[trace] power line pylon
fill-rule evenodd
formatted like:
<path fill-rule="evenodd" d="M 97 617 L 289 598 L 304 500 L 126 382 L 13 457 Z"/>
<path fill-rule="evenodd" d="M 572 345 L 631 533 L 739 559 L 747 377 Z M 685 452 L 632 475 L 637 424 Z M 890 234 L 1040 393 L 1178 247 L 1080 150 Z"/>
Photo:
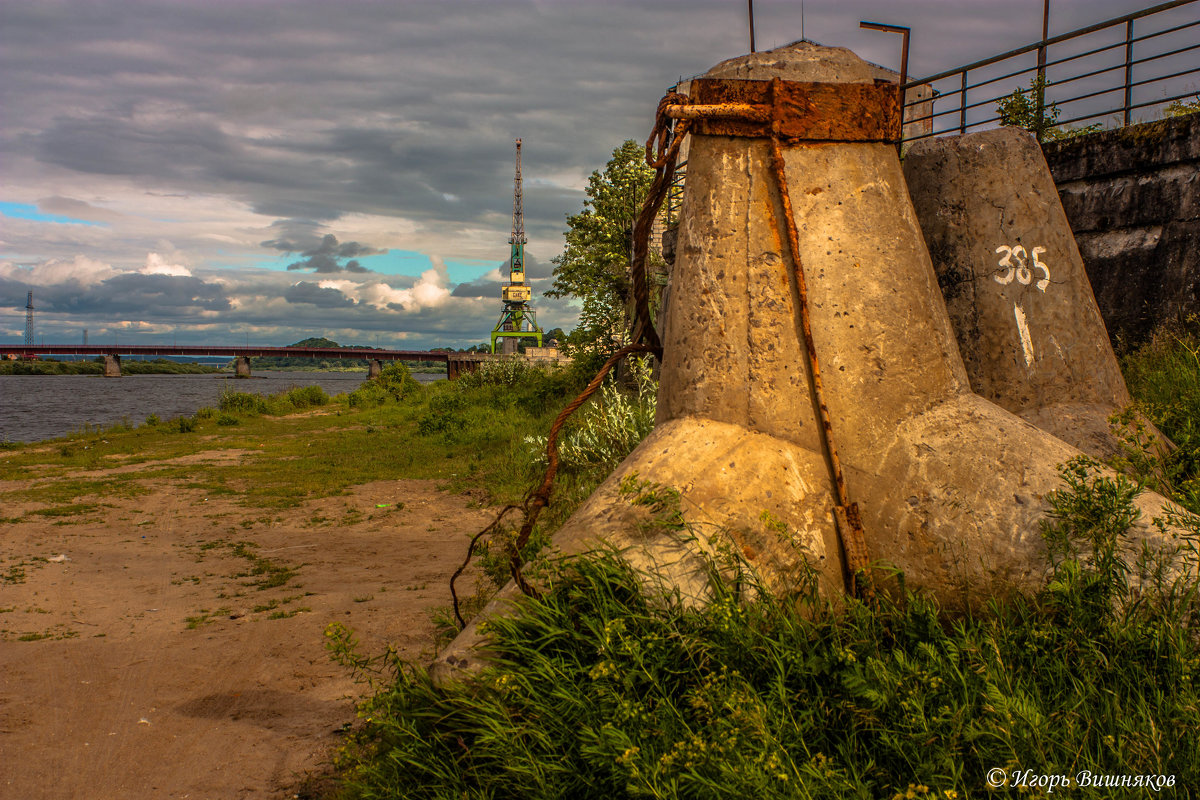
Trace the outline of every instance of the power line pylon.
<path fill-rule="evenodd" d="M 525 282 L 524 257 L 524 246 L 527 240 L 524 232 L 521 163 L 521 151 L 522 139 L 515 140 L 516 150 L 516 161 L 512 233 L 510 239 L 509 281 L 502 287 L 502 298 L 503 306 L 500 318 L 491 335 L 491 352 L 497 353 L 497 340 L 502 340 L 501 353 L 516 353 L 521 338 L 534 338 L 539 348 L 542 344 L 543 332 L 537 324 L 535 313 L 530 303 L 532 290 Z"/>
<path fill-rule="evenodd" d="M 30 289 L 27 296 L 25 333 L 24 336 L 24 345 L 29 346 L 34 345 L 34 316 L 33 293 Z"/>

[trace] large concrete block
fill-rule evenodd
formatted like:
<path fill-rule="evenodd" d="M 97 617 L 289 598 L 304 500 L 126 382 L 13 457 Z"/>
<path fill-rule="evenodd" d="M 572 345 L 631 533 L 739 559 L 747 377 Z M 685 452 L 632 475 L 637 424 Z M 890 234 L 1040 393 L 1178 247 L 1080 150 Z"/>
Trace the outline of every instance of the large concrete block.
<path fill-rule="evenodd" d="M 1046 570 L 1039 524 L 1047 509 L 1046 494 L 1061 485 L 1056 466 L 1079 452 L 972 392 L 893 145 L 883 143 L 802 143 L 784 150 L 785 170 L 833 432 L 851 497 L 861 508 L 870 557 L 905 571 L 909 584 L 925 588 L 950 605 L 1039 582 Z M 571 554 L 603 544 L 621 547 L 635 564 L 649 568 L 693 599 L 705 596 L 699 556 L 708 532 L 737 546 L 768 581 L 789 582 L 801 557 L 816 565 L 825 592 L 838 596 L 843 586 L 832 477 L 814 407 L 793 264 L 779 224 L 783 212 L 764 139 L 695 135 L 691 139 L 672 290 L 663 330 L 664 353 L 656 428 L 558 531 L 553 547 Z M 848 51 L 801 43 L 720 63 L 705 77 L 870 83 L 870 67 Z M 650 524 L 621 495 L 621 484 L 634 476 L 679 490 L 683 518 L 703 535 L 693 542 Z M 478 664 L 484 640 L 474 622 L 439 657 L 433 669 L 442 679 Z M 502 613 L 517 591 L 510 584 L 482 615 Z M 1163 498 L 1145 496 L 1139 501 L 1146 516 L 1163 514 Z M 786 524 L 787 540 L 763 519 Z M 1140 535 L 1155 535 L 1143 522 Z"/>
<path fill-rule="evenodd" d="M 976 393 L 1101 460 L 1121 452 L 1107 418 L 1131 403 L 1077 246 L 1040 147 L 1031 133 L 1015 128 L 1000 129 L 916 142 L 908 152 L 902 169 L 940 285 L 971 385 Z"/>

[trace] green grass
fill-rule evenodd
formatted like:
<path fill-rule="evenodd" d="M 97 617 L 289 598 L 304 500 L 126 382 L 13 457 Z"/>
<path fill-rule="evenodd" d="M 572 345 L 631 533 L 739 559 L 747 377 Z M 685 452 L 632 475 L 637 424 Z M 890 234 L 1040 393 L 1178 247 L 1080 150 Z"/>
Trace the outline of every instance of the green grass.
<path fill-rule="evenodd" d="M 197 561 L 203 561 L 207 554 L 221 551 L 230 556 L 242 559 L 246 562 L 246 568 L 231 577 L 248 579 L 241 584 L 245 587 L 260 591 L 287 586 L 299 573 L 301 566 L 278 563 L 262 556 L 257 553 L 258 545 L 248 541 L 231 542 L 224 539 L 218 539 L 200 544 Z M 255 612 L 267 608 L 254 608 Z"/>
<path fill-rule="evenodd" d="M 99 505 L 92 503 L 78 503 L 49 507 L 35 510 L 28 512 L 31 515 L 49 517 L 61 517 L 79 515 L 93 512 L 99 509 Z"/>
<path fill-rule="evenodd" d="M 1133 413 L 1121 414 L 1116 423 L 1122 426 L 1128 443 L 1126 456 L 1119 465 L 1142 481 L 1146 486 L 1169 496 L 1194 512 L 1200 513 L 1200 337 L 1195 319 L 1186 327 L 1177 326 L 1160 328 L 1147 343 L 1121 356 L 1121 364 L 1130 392 L 1138 400 L 1137 408 L 1178 446 L 1164 455 L 1148 443 L 1149 435 Z"/>
<path fill-rule="evenodd" d="M 190 630 L 195 630 L 213 622 L 219 617 L 227 616 L 231 613 L 231 609 L 224 607 L 212 611 L 205 609 L 200 609 L 199 613 L 185 618 L 186 628 Z"/>
<path fill-rule="evenodd" d="M 1196 510 L 1200 435 L 1200 338 L 1177 335 L 1125 356 L 1122 362 L 1142 412 L 1181 446 L 1165 457 L 1149 446 L 1134 413 L 1121 417 L 1130 448 L 1122 465 L 1134 478 L 1107 479 L 1082 460 L 1063 466 L 1063 489 L 1051 496 L 1054 512 L 1045 524 L 1049 578 L 1038 592 L 1016 595 L 966 615 L 949 613 L 927 598 L 906 593 L 871 606 L 849 601 L 833 606 L 818 596 L 813 576 L 800 576 L 789 591 L 770 590 L 741 562 L 711 564 L 712 604 L 696 609 L 609 553 L 539 566 L 547 593 L 486 624 L 496 661 L 473 680 L 436 688 L 420 665 L 359 653 L 352 630 L 334 623 L 326 633 L 331 656 L 372 683 L 376 693 L 360 707 L 361 725 L 340 755 L 341 798 L 597 797 L 963 798 L 993 795 L 987 771 L 1000 768 L 1008 791 L 1020 792 L 1018 769 L 1046 775 L 1163 775 L 1162 796 L 1179 796 L 1200 783 L 1200 587 L 1195 543 L 1127 560 L 1118 545 L 1135 514 L 1129 500 L 1143 487 L 1158 488 Z M 612 462 L 602 454 L 623 449 L 601 418 L 633 420 L 618 407 L 626 398 L 594 410 L 568 428 L 566 487 L 577 478 L 581 495 Z M 422 435 L 454 441 L 486 398 L 481 385 L 462 401 L 427 402 L 417 422 Z M 479 558 L 497 581 L 504 579 L 503 534 Z M 671 491 L 657 493 L 655 502 L 669 516 Z M 522 459 L 536 472 L 535 451 Z"/>
<path fill-rule="evenodd" d="M 318 389 L 295 389 L 269 397 L 228 390 L 221 396 L 220 409 L 180 420 L 86 431 L 46 443 L 36 443 L 6 450 L 0 462 L 0 480 L 33 482 L 47 486 L 61 480 L 63 494 L 131 492 L 147 474 L 111 483 L 110 489 L 76 476 L 79 472 L 177 459 L 220 450 L 243 450 L 252 453 L 237 463 L 189 464 L 187 468 L 153 467 L 153 477 L 212 495 L 235 495 L 243 505 L 267 508 L 290 508 L 313 499 L 340 495 L 363 483 L 400 478 L 436 479 L 452 491 L 485 490 L 491 502 L 511 502 L 522 498 L 537 468 L 529 448 L 522 440 L 532 431 L 543 431 L 579 387 L 579 376 L 564 372 L 486 370 L 458 381 L 418 385 L 399 364 L 385 368 L 383 380 L 367 382 L 354 403 L 352 394 L 330 398 Z M 568 470 L 562 481 L 564 496 L 578 479 Z M 555 524 L 554 516 L 565 503 L 547 513 L 547 524 Z M 596 476 L 582 478 L 586 492 Z M 293 412 L 314 410 L 320 413 L 298 416 Z"/>
<path fill-rule="evenodd" d="M 541 583 L 554 588 L 541 598 L 524 600 L 515 613 L 487 623 L 496 663 L 470 682 L 436 688 L 421 667 L 389 661 L 396 675 L 361 707 L 362 727 L 342 756 L 346 797 L 567 797 L 944 798 L 986 795 L 987 770 L 1175 776 L 1178 786 L 1200 786 L 1200 654 L 1194 550 L 1159 555 L 1191 564 L 1190 580 L 1135 590 L 1119 560 L 1105 558 L 1123 534 L 1132 484 L 1098 478 L 1080 463 L 1066 471 L 1067 487 L 1052 499 L 1057 513 L 1045 531 L 1054 556 L 1052 576 L 1043 589 L 968 617 L 944 614 L 932 600 L 911 594 L 871 607 L 853 601 L 836 608 L 818 596 L 815 576 L 802 576 L 785 592 L 772 591 L 742 562 L 711 563 L 712 603 L 695 609 L 609 553 L 545 565 Z M 327 631 L 329 648 L 342 663 L 361 670 L 369 664 L 356 653 L 352 632 L 336 626 Z"/>

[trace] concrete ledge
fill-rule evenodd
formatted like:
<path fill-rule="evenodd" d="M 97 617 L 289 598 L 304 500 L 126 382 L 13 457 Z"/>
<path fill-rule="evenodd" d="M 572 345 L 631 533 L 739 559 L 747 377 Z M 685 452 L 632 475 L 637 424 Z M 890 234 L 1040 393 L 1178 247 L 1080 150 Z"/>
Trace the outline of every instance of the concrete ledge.
<path fill-rule="evenodd" d="M 1091 180 L 1105 176 L 1139 172 L 1158 166 L 1176 163 L 1200 161 L 1200 114 L 1189 114 L 1043 144 L 1043 151 L 1056 183 L 1061 184 L 1076 180 Z"/>

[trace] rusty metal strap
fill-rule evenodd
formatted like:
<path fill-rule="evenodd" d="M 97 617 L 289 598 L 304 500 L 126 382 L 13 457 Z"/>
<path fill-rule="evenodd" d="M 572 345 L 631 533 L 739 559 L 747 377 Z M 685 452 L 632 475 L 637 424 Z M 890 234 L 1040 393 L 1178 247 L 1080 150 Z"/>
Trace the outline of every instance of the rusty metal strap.
<path fill-rule="evenodd" d="M 888 82 L 840 84 L 776 80 L 753 80 L 701 78 L 691 81 L 690 102 L 668 104 L 664 110 L 670 118 L 691 121 L 690 133 L 760 138 L 774 138 L 785 144 L 804 142 L 899 142 L 901 134 L 901 95 L 897 85 Z"/>
<path fill-rule="evenodd" d="M 769 139 L 770 166 L 781 204 L 783 229 L 798 296 L 798 318 L 809 364 L 810 387 L 835 495 L 834 514 L 846 592 L 853 596 L 869 600 L 873 593 L 869 573 L 869 552 L 858 506 L 850 497 L 836 444 L 812 330 L 806 278 L 800 255 L 799 238 L 789 192 L 782 146 L 839 142 L 898 142 L 901 130 L 901 97 L 898 86 L 881 81 L 871 84 L 798 83 L 777 78 L 767 81 L 731 79 L 695 79 L 689 97 L 663 98 L 658 115 L 679 120 L 692 133 Z"/>
<path fill-rule="evenodd" d="M 873 595 L 869 579 L 869 553 L 858 507 L 850 498 L 836 444 L 812 330 L 806 277 L 800 256 L 799 239 L 787 181 L 785 161 L 778 138 L 770 139 L 771 170 L 779 195 L 783 217 L 782 221 L 797 290 L 799 321 L 809 363 L 809 375 L 814 407 L 819 421 L 828 467 L 835 491 L 835 525 L 838 536 L 845 589 L 849 595 L 868 600 Z"/>

